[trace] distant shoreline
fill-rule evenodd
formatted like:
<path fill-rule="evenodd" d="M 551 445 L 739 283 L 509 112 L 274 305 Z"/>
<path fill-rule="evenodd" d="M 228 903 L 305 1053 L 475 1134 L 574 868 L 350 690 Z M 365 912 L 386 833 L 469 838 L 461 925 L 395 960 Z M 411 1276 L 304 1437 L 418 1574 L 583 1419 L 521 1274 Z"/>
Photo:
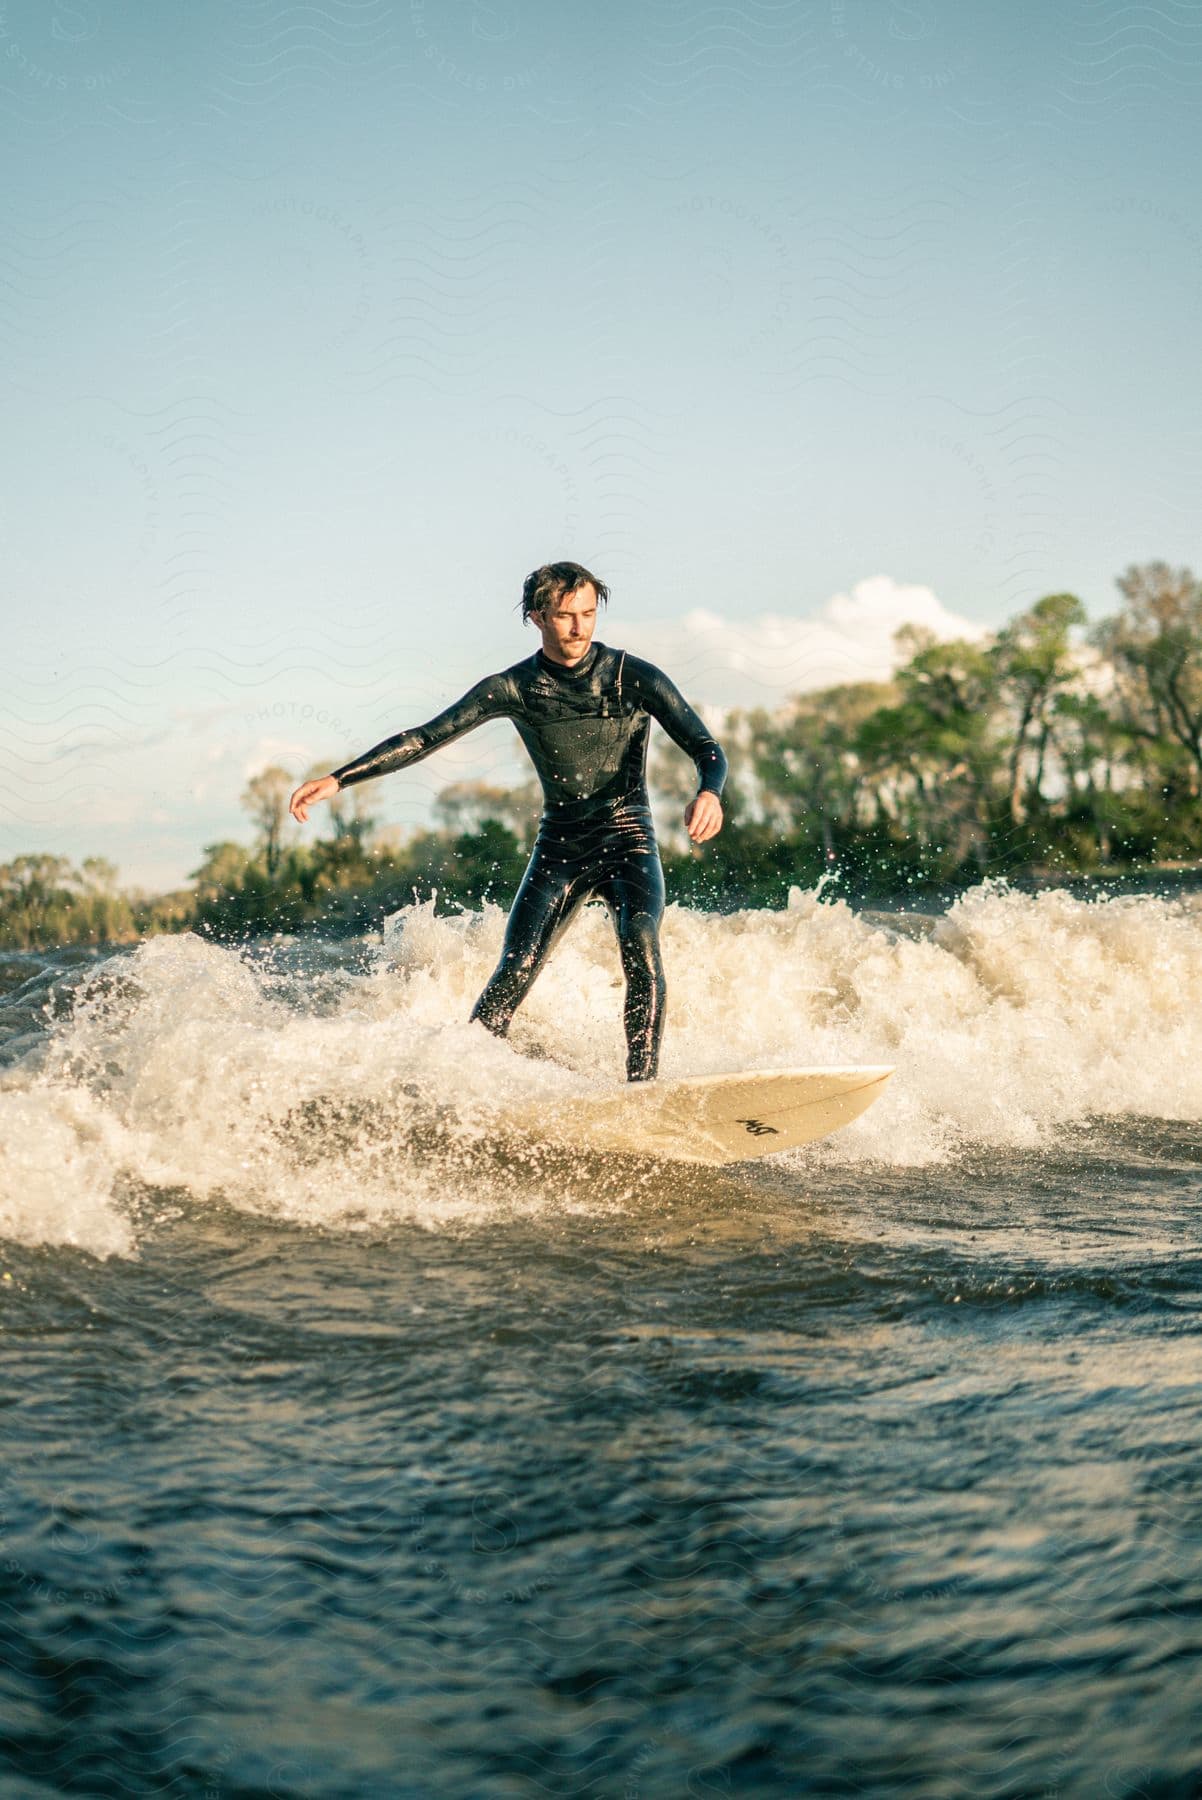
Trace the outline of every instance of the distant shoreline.
<path fill-rule="evenodd" d="M 843 900 L 857 915 L 869 918 L 939 918 L 968 893 L 995 882 L 1028 897 L 1061 890 L 1082 901 L 1136 897 L 1172 899 L 1202 891 L 1202 863 L 1168 862 L 1106 872 L 1072 873 L 1037 869 L 983 876 L 980 881 L 880 895 L 843 892 L 837 880 L 826 883 L 820 899 L 827 903 Z M 262 928 L 225 933 L 184 920 L 173 923 L 162 921 L 110 935 L 22 945 L 0 943 L 0 960 L 68 950 L 98 952 L 131 947 L 154 937 L 192 931 L 215 942 L 260 943 L 282 934 L 293 938 L 307 935 L 333 943 L 378 933 L 380 920 L 416 901 L 414 895 L 395 895 L 395 905 L 382 901 L 378 889 L 343 890 L 341 897 L 347 909 L 343 917 L 263 924 Z M 762 899 L 751 901 L 732 895 L 728 903 L 701 904 L 694 898 L 677 899 L 675 903 L 718 914 L 784 910 L 788 896 L 775 905 Z M 192 890 L 177 890 L 166 895 L 138 898 L 147 908 L 188 897 Z M 480 901 L 461 902 L 449 896 L 448 906 L 472 911 Z M 366 904 L 371 904 L 374 918 L 363 916 Z M 813 895 L 814 885 L 800 890 Z M 507 897 L 498 893 L 498 904 Z"/>

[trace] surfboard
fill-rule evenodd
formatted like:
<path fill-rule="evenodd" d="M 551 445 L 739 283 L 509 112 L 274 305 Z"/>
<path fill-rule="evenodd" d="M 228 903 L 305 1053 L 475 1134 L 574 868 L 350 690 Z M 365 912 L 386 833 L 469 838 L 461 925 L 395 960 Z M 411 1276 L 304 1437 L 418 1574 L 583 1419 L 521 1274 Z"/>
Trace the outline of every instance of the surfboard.
<path fill-rule="evenodd" d="M 513 1117 L 516 1126 L 559 1142 L 713 1166 L 755 1158 L 807 1144 L 854 1120 L 879 1096 L 893 1071 L 890 1065 L 732 1073 L 628 1085 L 620 1094 L 581 1099 Z"/>

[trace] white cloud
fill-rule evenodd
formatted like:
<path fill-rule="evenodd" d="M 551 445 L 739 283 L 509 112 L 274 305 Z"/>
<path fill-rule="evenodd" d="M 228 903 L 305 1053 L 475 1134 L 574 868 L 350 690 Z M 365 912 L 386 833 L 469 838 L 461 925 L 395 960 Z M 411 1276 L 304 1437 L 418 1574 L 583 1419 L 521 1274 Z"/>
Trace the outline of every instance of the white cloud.
<path fill-rule="evenodd" d="M 679 619 L 642 624 L 624 621 L 614 637 L 630 649 L 663 667 L 692 700 L 725 706 L 776 705 L 790 695 L 843 683 L 886 679 L 897 665 L 893 634 L 905 623 L 928 627 L 939 639 L 983 637 L 985 628 L 948 610 L 929 587 L 899 583 L 884 574 L 860 580 L 849 593 L 836 593 L 812 614 L 759 613 L 741 621 L 699 609 Z"/>
<path fill-rule="evenodd" d="M 260 736 L 249 751 L 242 755 L 242 772 L 245 779 L 250 780 L 270 766 L 279 765 L 296 774 L 299 782 L 301 769 L 313 760 L 312 746 L 298 738 L 285 738 L 274 736 Z"/>

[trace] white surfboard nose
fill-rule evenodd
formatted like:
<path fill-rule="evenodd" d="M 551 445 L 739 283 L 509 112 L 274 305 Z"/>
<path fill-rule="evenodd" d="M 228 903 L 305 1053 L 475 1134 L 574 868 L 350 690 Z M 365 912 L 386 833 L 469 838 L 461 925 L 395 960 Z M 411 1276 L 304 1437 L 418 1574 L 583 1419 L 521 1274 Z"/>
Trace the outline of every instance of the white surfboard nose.
<path fill-rule="evenodd" d="M 742 1072 L 632 1085 L 619 1093 L 576 1102 L 558 1112 L 552 1126 L 540 1119 L 539 1133 L 580 1145 L 713 1165 L 753 1158 L 803 1145 L 849 1123 L 873 1103 L 894 1071 L 893 1065 L 854 1066 Z M 521 1122 L 533 1129 L 533 1118 Z"/>

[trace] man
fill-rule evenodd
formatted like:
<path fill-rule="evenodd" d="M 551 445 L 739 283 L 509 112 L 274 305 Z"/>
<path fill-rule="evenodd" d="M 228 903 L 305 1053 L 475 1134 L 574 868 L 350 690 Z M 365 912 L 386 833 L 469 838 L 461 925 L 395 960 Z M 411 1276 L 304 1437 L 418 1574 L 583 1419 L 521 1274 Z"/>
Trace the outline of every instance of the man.
<path fill-rule="evenodd" d="M 605 902 L 615 925 L 626 982 L 625 1021 L 628 1081 L 655 1078 L 664 1020 L 665 984 L 657 939 L 666 897 L 646 785 L 645 767 L 651 717 L 696 763 L 701 786 L 683 815 L 688 834 L 698 845 L 714 837 L 724 823 L 720 795 L 728 765 L 719 745 L 667 677 L 651 664 L 593 641 L 598 604 L 608 599 L 608 588 L 577 562 L 556 562 L 533 571 L 523 585 L 522 614 L 539 629 L 543 646 L 533 657 L 478 683 L 459 701 L 425 725 L 393 736 L 329 775 L 300 785 L 289 802 L 292 815 L 303 823 L 309 806 L 351 784 L 409 766 L 491 718 L 512 718 L 541 779 L 545 803 L 534 848 L 508 920 L 501 959 L 470 1015 L 501 1037 L 578 905 L 593 895 Z"/>

